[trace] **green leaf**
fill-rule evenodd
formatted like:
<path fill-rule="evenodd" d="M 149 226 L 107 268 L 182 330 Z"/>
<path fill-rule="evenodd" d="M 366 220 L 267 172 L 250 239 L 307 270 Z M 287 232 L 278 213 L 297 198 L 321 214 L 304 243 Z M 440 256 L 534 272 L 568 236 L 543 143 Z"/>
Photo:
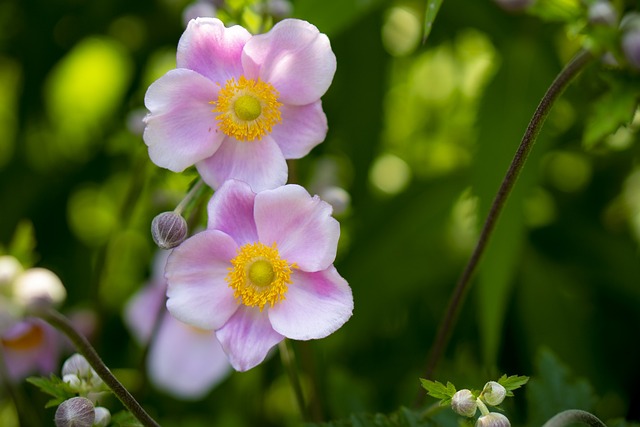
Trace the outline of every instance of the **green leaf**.
<path fill-rule="evenodd" d="M 422 42 L 425 43 L 432 29 L 433 23 L 437 15 L 442 4 L 443 0 L 427 0 L 425 13 L 425 17 L 423 27 L 423 31 Z"/>
<path fill-rule="evenodd" d="M 322 1 L 308 0 L 299 0 L 294 5 L 294 17 L 306 20 L 317 26 L 319 30 L 331 37 L 333 37 L 350 26 L 362 16 L 368 13 L 384 3 L 380 0 L 326 0 Z"/>
<path fill-rule="evenodd" d="M 33 224 L 28 220 L 21 220 L 18 224 L 8 247 L 8 253 L 20 261 L 24 268 L 28 268 L 34 265 L 36 261 L 36 256 L 34 252 L 36 245 L 35 232 Z"/>
<path fill-rule="evenodd" d="M 557 413 L 569 409 L 579 409 L 592 412 L 594 404 L 594 394 L 591 386 L 586 380 L 573 378 L 568 368 L 564 366 L 550 350 L 545 349 L 538 354 L 536 366 L 537 373 L 530 379 L 526 392 L 530 417 L 527 425 L 541 425 Z"/>
<path fill-rule="evenodd" d="M 513 396 L 512 391 L 519 388 L 524 385 L 529 381 L 529 376 L 521 376 L 515 375 L 507 377 L 505 373 L 497 382 L 502 385 L 507 391 L 507 396 Z"/>
<path fill-rule="evenodd" d="M 574 22 L 582 17 L 584 10 L 579 0 L 537 0 L 528 10 L 528 12 L 545 20 L 557 22 L 558 21 L 570 23 L 570 22 Z"/>
<path fill-rule="evenodd" d="M 583 138 L 583 146 L 588 149 L 592 148 L 605 137 L 613 133 L 621 126 L 629 123 L 632 119 L 638 104 L 637 98 L 639 93 L 637 85 L 627 84 L 615 82 L 613 88 L 593 103 L 593 108 L 589 118 L 586 122 Z"/>
<path fill-rule="evenodd" d="M 25 380 L 30 383 L 38 387 L 41 391 L 54 397 L 45 404 L 45 408 L 56 406 L 68 399 L 77 396 L 77 393 L 66 383 L 60 378 L 53 374 L 49 378 L 43 377 L 30 377 Z"/>
<path fill-rule="evenodd" d="M 442 400 L 441 404 L 444 405 L 448 404 L 451 399 L 456 392 L 456 388 L 452 383 L 448 382 L 446 386 L 438 381 L 433 381 L 424 379 L 420 379 L 422 385 L 430 396 Z"/>

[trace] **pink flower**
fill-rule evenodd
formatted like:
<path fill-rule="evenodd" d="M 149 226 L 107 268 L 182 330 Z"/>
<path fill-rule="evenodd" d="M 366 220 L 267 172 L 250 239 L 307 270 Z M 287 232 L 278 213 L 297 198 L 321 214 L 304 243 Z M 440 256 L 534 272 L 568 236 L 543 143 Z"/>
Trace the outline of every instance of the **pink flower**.
<path fill-rule="evenodd" d="M 60 338 L 55 330 L 42 320 L 34 318 L 28 318 L 14 324 L 0 336 L 0 350 L 3 354 L 9 378 L 14 381 L 19 381 L 32 374 L 48 375 L 56 369 L 60 352 Z"/>
<path fill-rule="evenodd" d="M 323 338 L 337 330 L 350 318 L 353 308 L 352 290 L 333 266 L 339 235 L 339 224 L 331 215 L 331 206 L 316 197 L 311 197 L 304 188 L 297 185 L 287 185 L 255 194 L 244 182 L 232 180 L 221 186 L 208 204 L 208 229 L 189 238 L 173 251 L 167 263 L 166 274 L 169 286 L 167 307 L 176 318 L 202 329 L 214 329 L 235 370 L 245 371 L 261 363 L 271 348 L 285 338 L 304 340 Z"/>
<path fill-rule="evenodd" d="M 227 376 L 230 369 L 226 356 L 213 331 L 198 329 L 178 321 L 170 315 L 164 307 L 165 303 L 166 283 L 163 276 L 166 260 L 169 252 L 163 251 L 156 261 L 154 268 L 154 276 L 148 285 L 140 291 L 130 300 L 125 308 L 125 321 L 136 339 L 141 343 L 147 343 L 154 336 L 154 340 L 150 346 L 147 363 L 149 377 L 156 387 L 174 396 L 185 399 L 197 399 L 202 397 Z M 153 333 L 157 318 L 160 322 L 154 335 Z"/>
<path fill-rule="evenodd" d="M 306 21 L 287 19 L 279 22 L 267 33 L 254 36 L 240 26 L 225 28 L 220 20 L 213 18 L 197 18 L 189 23 L 178 44 L 176 69 L 170 71 L 150 86 L 145 97 L 145 104 L 150 112 L 145 119 L 146 127 L 143 136 L 152 161 L 159 166 L 178 172 L 194 164 L 203 178 L 211 187 L 218 188 L 227 178 L 245 181 L 256 191 L 273 188 L 286 183 L 287 167 L 285 160 L 303 157 L 326 137 L 327 123 L 320 99 L 331 83 L 336 69 L 336 60 L 327 37 Z"/>

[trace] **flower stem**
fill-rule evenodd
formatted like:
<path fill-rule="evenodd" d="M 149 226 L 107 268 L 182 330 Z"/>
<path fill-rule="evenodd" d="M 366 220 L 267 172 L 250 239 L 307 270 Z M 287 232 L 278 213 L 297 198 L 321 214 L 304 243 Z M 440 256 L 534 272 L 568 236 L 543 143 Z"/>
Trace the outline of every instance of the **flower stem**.
<path fill-rule="evenodd" d="M 289 377 L 303 421 L 309 420 L 307 409 L 301 384 L 297 369 L 296 370 L 294 354 L 291 350 L 286 338 L 279 343 L 279 348 L 282 362 Z"/>
<path fill-rule="evenodd" d="M 173 211 L 180 215 L 181 215 L 190 204 L 194 201 L 198 199 L 204 186 L 204 182 L 202 178 L 198 178 L 196 182 L 192 187 L 184 198 L 183 198 Z"/>
<path fill-rule="evenodd" d="M 572 409 L 574 410 L 566 410 L 557 414 L 547 421 L 542 427 L 562 427 L 575 424 L 585 424 L 594 427 L 607 427 L 601 420 L 591 413 L 585 411 Z"/>
<path fill-rule="evenodd" d="M 77 332 L 69 320 L 63 315 L 51 308 L 46 308 L 33 311 L 32 315 L 42 318 L 69 338 L 77 349 L 85 358 L 103 381 L 114 393 L 126 408 L 146 427 L 158 427 L 160 426 L 141 406 L 129 392 L 115 377 L 101 359 L 95 350 L 84 336 Z"/>
<path fill-rule="evenodd" d="M 444 316 L 439 327 L 425 370 L 425 378 L 431 378 L 447 344 L 466 294 L 470 286 L 471 279 L 490 238 L 500 214 L 533 146 L 545 120 L 553 105 L 569 84 L 595 57 L 589 52 L 584 49 L 574 57 L 559 74 L 549 87 L 536 109 L 496 195 L 482 229 L 477 244 L 455 287 Z M 420 395 L 424 397 L 424 389 Z"/>

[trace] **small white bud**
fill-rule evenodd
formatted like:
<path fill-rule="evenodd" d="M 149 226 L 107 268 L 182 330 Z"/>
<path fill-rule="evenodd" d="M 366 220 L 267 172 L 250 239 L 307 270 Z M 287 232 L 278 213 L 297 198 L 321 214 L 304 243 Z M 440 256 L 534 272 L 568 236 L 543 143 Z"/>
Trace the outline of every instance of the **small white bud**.
<path fill-rule="evenodd" d="M 615 9 L 609 1 L 605 0 L 598 0 L 589 7 L 588 14 L 588 18 L 589 22 L 593 24 L 609 26 L 613 26 L 617 24 L 618 17 L 617 13 Z"/>
<path fill-rule="evenodd" d="M 61 373 L 63 377 L 71 374 L 75 375 L 79 378 L 88 378 L 91 372 L 94 376 L 95 374 L 92 368 L 86 359 L 81 354 L 75 353 L 66 360 L 63 365 Z"/>
<path fill-rule="evenodd" d="M 453 395 L 451 403 L 452 409 L 457 413 L 462 416 L 471 417 L 475 416 L 477 408 L 477 403 L 476 399 L 473 395 L 469 389 L 463 389 L 458 391 Z"/>
<path fill-rule="evenodd" d="M 481 394 L 481 396 L 485 402 L 489 405 L 494 406 L 500 405 L 503 401 L 506 395 L 506 391 L 505 387 L 495 381 L 491 381 L 486 383 Z"/>
<path fill-rule="evenodd" d="M 161 249 L 170 249 L 175 247 L 182 243 L 186 239 L 188 232 L 188 226 L 186 220 L 180 215 L 173 211 L 161 213 L 154 218 L 151 225 L 151 233 L 154 241 Z"/>
<path fill-rule="evenodd" d="M 82 385 L 82 381 L 80 380 L 76 374 L 67 374 L 62 377 L 63 382 L 67 383 L 73 390 L 78 391 Z"/>
<path fill-rule="evenodd" d="M 99 427 L 107 427 L 111 420 L 111 416 L 110 412 L 107 408 L 101 407 L 95 407 L 95 415 L 94 426 Z"/>
<path fill-rule="evenodd" d="M 93 403 L 89 400 L 83 397 L 74 397 L 61 403 L 57 409 L 55 415 L 55 423 L 56 427 L 92 427 L 95 419 L 95 413 Z"/>
<path fill-rule="evenodd" d="M 47 269 L 41 268 L 31 268 L 18 276 L 14 282 L 14 296 L 17 302 L 25 306 L 25 307 L 42 304 L 51 304 L 56 305 L 62 303 L 66 297 L 66 290 L 60 279 L 54 273 Z"/>
<path fill-rule="evenodd" d="M 475 427 L 510 427 L 510 423 L 507 417 L 500 413 L 490 412 L 489 414 L 481 416 L 476 422 Z"/>

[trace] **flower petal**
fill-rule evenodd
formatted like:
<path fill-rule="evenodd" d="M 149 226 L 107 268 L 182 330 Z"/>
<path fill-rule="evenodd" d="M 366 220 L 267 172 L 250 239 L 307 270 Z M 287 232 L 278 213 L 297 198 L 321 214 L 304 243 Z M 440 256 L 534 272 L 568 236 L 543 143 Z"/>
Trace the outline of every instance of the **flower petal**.
<path fill-rule="evenodd" d="M 167 262 L 166 271 L 166 278 L 168 283 L 167 298 L 167 307 L 171 314 L 179 320 L 202 329 L 216 329 L 222 326 L 237 309 L 239 305 L 225 279 L 228 273 L 228 269 L 231 265 L 229 261 L 236 256 L 237 246 L 231 237 L 217 230 L 207 230 L 193 236 L 174 249 Z"/>
<path fill-rule="evenodd" d="M 236 312 L 222 328 L 216 331 L 217 336 L 223 347 L 233 367 L 238 371 L 246 371 L 260 364 L 266 357 L 270 349 L 281 341 L 284 337 L 273 330 L 266 312 L 262 312 L 257 308 L 242 306 Z"/>
<path fill-rule="evenodd" d="M 222 231 L 230 236 L 234 239 L 238 246 L 258 241 L 257 233 L 253 216 L 253 211 L 255 194 L 251 189 L 249 185 L 241 181 L 233 180 L 228 180 L 215 193 L 208 204 L 208 229 L 214 229 Z"/>
<path fill-rule="evenodd" d="M 353 299 L 351 290 L 346 280 L 342 278 L 334 267 L 330 265 L 328 269 L 318 272 L 310 273 L 294 270 L 292 274 L 292 283 L 288 289 L 285 300 L 269 309 L 268 315 L 273 329 L 290 339 L 303 340 L 323 338 L 336 331 L 351 317 L 353 309 Z"/>
<path fill-rule="evenodd" d="M 275 188 L 285 183 L 288 175 L 287 164 L 277 144 L 269 137 L 264 136 L 262 140 L 246 142 L 227 137 L 214 155 L 196 164 L 197 169 L 205 182 L 214 188 L 218 187 L 227 180 L 232 179 L 243 181 L 250 185 L 254 193 L 266 189 Z"/>
<path fill-rule="evenodd" d="M 282 122 L 274 127 L 272 131 L 271 136 L 277 143 L 286 159 L 297 159 L 305 156 L 317 145 L 325 139 L 328 128 L 326 115 L 324 114 L 321 101 L 302 106 L 283 105 L 281 108 L 282 118 Z"/>
<path fill-rule="evenodd" d="M 246 77 L 254 79 L 258 78 L 270 83 L 278 90 L 280 103 L 296 105 L 304 105 L 317 101 L 329 88 L 336 70 L 336 57 L 332 51 L 328 37 L 318 31 L 316 27 L 305 21 L 294 19 L 286 19 L 276 24 L 268 33 L 255 36 L 248 41 L 243 50 L 242 61 Z"/>
<path fill-rule="evenodd" d="M 151 337 L 160 308 L 164 306 L 166 301 L 166 285 L 159 286 L 152 283 L 139 291 L 127 302 L 124 312 L 124 319 L 134 338 L 141 344 L 147 343 Z"/>
<path fill-rule="evenodd" d="M 226 376 L 230 369 L 230 365 L 222 348 L 213 331 L 198 330 L 180 322 L 165 312 L 164 318 L 149 352 L 148 366 L 149 376 L 153 383 L 159 388 L 172 395 L 186 399 L 197 399 L 202 397 Z"/>
<path fill-rule="evenodd" d="M 156 165 L 178 172 L 210 156 L 217 150 L 225 135 L 219 131 L 209 102 L 216 99 L 219 88 L 209 80 L 196 72 L 185 69 L 176 69 L 170 71 L 151 85 L 145 96 L 145 105 L 151 111 L 144 119 L 146 126 L 142 137 L 149 148 L 149 156 Z"/>
<path fill-rule="evenodd" d="M 332 264 L 335 258 L 340 231 L 339 224 L 331 215 L 332 207 L 317 196 L 311 197 L 303 187 L 296 185 L 288 185 L 257 194 L 255 200 L 254 216 L 260 242 L 267 245 L 276 243 L 281 257 L 291 263 L 296 263 L 301 270 L 309 272 L 324 270 Z"/>
<path fill-rule="evenodd" d="M 215 18 L 199 18 L 190 21 L 178 44 L 177 57 L 177 67 L 194 70 L 214 82 L 223 85 L 229 78 L 242 76 L 242 67 L 241 60 L 242 50 L 251 35 L 247 30 L 239 26 L 225 27 L 221 21 Z"/>

